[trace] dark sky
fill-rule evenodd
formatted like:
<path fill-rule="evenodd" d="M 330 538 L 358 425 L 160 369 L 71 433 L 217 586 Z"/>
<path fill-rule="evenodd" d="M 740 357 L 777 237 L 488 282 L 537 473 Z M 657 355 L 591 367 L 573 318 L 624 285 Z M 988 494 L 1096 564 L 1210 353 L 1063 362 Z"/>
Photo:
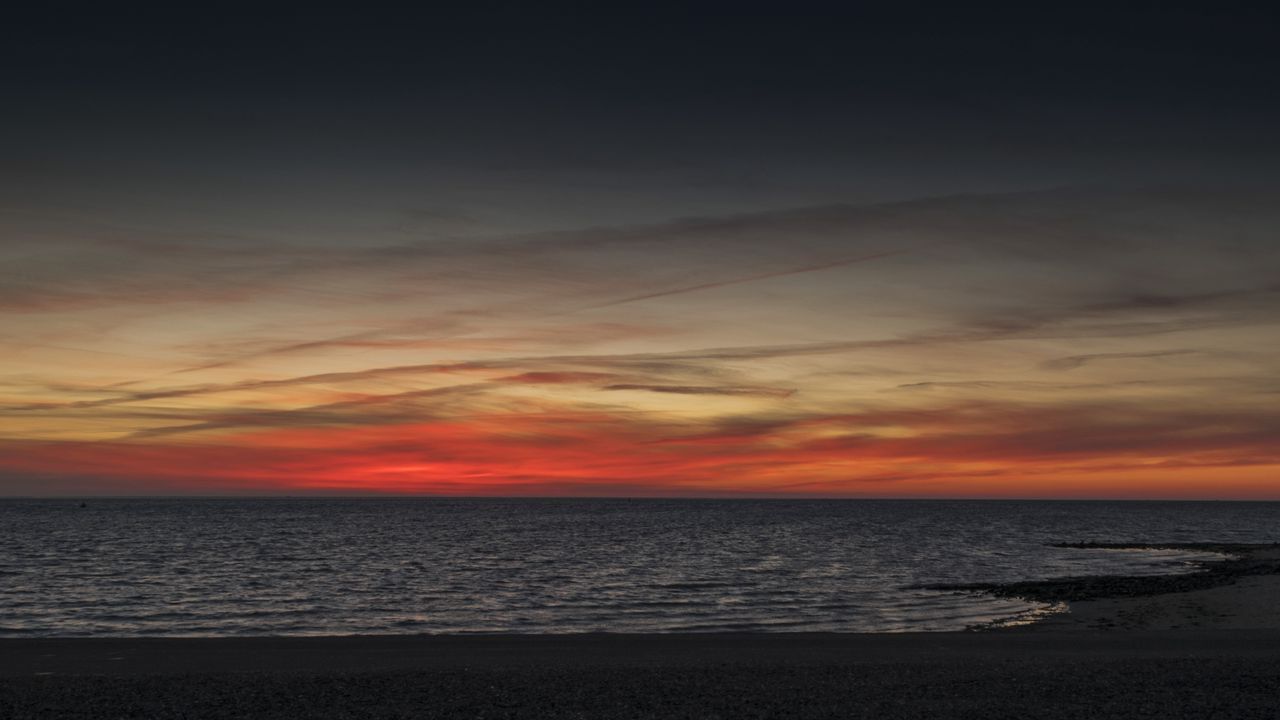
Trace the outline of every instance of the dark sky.
<path fill-rule="evenodd" d="M 198 193 L 278 197 L 282 204 L 365 193 L 399 198 L 410 184 L 450 185 L 450 193 L 417 211 L 437 218 L 466 217 L 516 229 L 573 226 L 573 218 L 610 222 L 839 201 L 916 197 L 926 194 L 1117 182 L 1252 181 L 1272 176 L 1280 114 L 1273 21 L 1258 8 L 1140 2 L 1093 9 L 1070 3 L 974 8 L 961 3 L 912 4 L 702 3 L 665 8 L 656 4 L 467 3 L 464 8 L 432 3 L 414 9 L 359 7 L 283 11 L 203 5 L 157 11 L 116 7 L 16 20 L 0 71 L 10 106 L 3 119 L 6 188 L 37 204 L 125 205 L 100 183 L 164 194 L 177 182 Z"/>

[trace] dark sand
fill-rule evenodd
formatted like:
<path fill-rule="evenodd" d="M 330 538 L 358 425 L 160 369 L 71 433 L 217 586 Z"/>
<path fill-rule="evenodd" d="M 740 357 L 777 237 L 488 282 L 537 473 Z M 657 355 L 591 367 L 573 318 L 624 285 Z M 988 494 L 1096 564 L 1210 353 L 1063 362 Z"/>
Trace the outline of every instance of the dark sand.
<path fill-rule="evenodd" d="M 25 718 L 1037 718 L 1275 718 L 1280 711 L 1280 631 L 1222 631 L 926 633 L 891 635 L 723 635 L 414 637 L 190 639 L 0 640 L 0 718 Z"/>
<path fill-rule="evenodd" d="M 1205 566 L 1214 580 L 1194 579 L 1186 592 L 1146 592 L 1124 579 L 1112 579 L 1126 594 L 1072 599 L 1070 613 L 1036 625 L 989 632 L 877 634 L 772 634 L 352 637 L 203 639 L 0 639 L 0 718 L 619 718 L 1280 718 L 1280 620 L 1272 607 L 1280 597 L 1280 576 L 1238 564 Z M 1242 560 L 1268 562 L 1274 548 L 1237 549 Z"/>

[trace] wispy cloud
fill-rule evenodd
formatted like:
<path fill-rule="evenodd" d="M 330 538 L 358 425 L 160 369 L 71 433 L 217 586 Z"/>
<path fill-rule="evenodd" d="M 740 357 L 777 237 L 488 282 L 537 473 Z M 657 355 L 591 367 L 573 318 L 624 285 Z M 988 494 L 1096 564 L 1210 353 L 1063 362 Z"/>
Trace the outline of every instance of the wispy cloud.
<path fill-rule="evenodd" d="M 1146 359 L 1188 355 L 1203 352 L 1195 349 L 1177 349 L 1169 350 L 1142 352 L 1097 353 L 1056 358 L 1041 363 L 1042 368 L 1050 370 L 1072 370 L 1094 362 L 1112 360 L 1139 359 Z"/>
<path fill-rule="evenodd" d="M 621 391 L 642 391 L 673 394 L 696 395 L 751 396 L 755 397 L 786 398 L 795 394 L 796 389 L 788 389 L 753 387 L 680 386 L 674 385 L 619 384 L 605 386 L 602 390 Z"/>
<path fill-rule="evenodd" d="M 702 283 L 664 290 L 634 295 L 587 306 L 587 309 L 597 309 L 654 299 L 710 290 L 771 279 L 821 271 L 900 255 L 905 251 L 890 251 L 880 253 L 816 264 L 761 273 L 725 280 Z"/>
<path fill-rule="evenodd" d="M 64 222 L 55 230 L 28 227 L 6 249 L 0 299 L 6 356 L 0 363 L 0 416 L 12 429 L 0 472 L 107 474 L 113 460 L 134 474 L 174 472 L 182 460 L 215 464 L 213 448 L 253 448 L 226 473 L 291 488 L 305 472 L 327 487 L 400 482 L 419 489 L 619 487 L 657 493 L 676 484 L 704 492 L 787 492 L 881 484 L 1014 482 L 1017 471 L 1049 479 L 1051 461 L 1080 472 L 1134 473 L 1196 467 L 1261 468 L 1277 427 L 1263 400 L 1274 392 L 1280 263 L 1273 246 L 1280 196 L 1080 190 L 1022 194 L 956 196 L 870 206 L 833 206 L 626 227 L 424 241 L 386 246 L 363 242 L 266 242 Z"/>

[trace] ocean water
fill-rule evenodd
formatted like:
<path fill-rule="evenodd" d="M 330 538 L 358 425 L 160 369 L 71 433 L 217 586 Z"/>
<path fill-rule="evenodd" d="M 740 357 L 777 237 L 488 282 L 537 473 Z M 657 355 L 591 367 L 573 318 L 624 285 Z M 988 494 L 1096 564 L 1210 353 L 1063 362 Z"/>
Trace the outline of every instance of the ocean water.
<path fill-rule="evenodd" d="M 1009 580 L 1097 573 L 1185 572 L 1200 554 L 1164 551 L 1105 551 L 1050 548 L 1047 543 L 1063 541 L 1202 541 L 1269 542 L 1280 539 L 1280 503 L 925 501 L 395 499 L 127 500 L 0 500 L 0 636 L 160 636 L 469 633 L 950 630 L 1045 610 L 1046 606 L 973 594 L 910 589 L 918 584 Z"/>

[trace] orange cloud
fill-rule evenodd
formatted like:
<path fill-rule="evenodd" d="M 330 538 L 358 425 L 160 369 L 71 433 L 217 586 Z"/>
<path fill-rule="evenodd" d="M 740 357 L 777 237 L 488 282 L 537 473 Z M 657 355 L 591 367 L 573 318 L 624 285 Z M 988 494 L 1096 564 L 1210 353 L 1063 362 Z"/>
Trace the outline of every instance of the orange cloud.
<path fill-rule="evenodd" d="M 1280 462 L 1270 418 L 1245 414 L 1210 417 L 1123 417 L 1115 420 L 1088 408 L 1049 411 L 982 405 L 914 412 L 890 411 L 807 417 L 709 428 L 701 424 L 640 418 L 624 413 L 561 410 L 363 426 L 248 429 L 203 442 L 168 443 L 145 441 L 87 443 L 15 441 L 0 444 L 0 472 L 22 479 L 33 492 L 41 478 L 54 491 L 58 477 L 126 478 L 168 490 L 380 493 L 614 495 L 1004 496 L 1017 497 L 1112 496 L 1167 496 L 1278 497 L 1273 479 Z M 1211 470 L 1213 483 L 1202 480 Z"/>

